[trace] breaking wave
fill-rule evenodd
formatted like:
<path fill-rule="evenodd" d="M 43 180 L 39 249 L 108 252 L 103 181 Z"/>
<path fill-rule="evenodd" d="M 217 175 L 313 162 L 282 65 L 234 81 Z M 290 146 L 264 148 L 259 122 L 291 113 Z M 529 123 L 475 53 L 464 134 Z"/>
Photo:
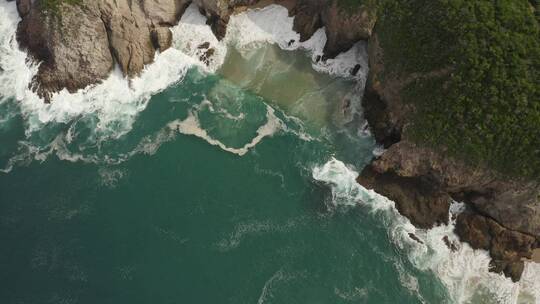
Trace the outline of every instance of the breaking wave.
<path fill-rule="evenodd" d="M 47 104 L 28 88 L 40 64 L 33 61 L 18 46 L 15 36 L 17 24 L 20 20 L 14 3 L 1 2 L 0 7 L 0 103 L 17 109 L 23 119 L 26 139 L 20 142 L 17 154 L 9 159 L 3 171 L 8 172 L 17 164 L 27 164 L 33 160 L 44 161 L 49 155 L 55 155 L 64 160 L 111 164 L 123 162 L 142 150 L 126 151 L 114 157 L 91 152 L 102 149 L 105 142 L 117 140 L 130 133 L 137 118 L 147 107 L 152 96 L 183 80 L 189 70 L 195 67 L 204 73 L 213 73 L 223 64 L 229 47 L 234 47 L 241 51 L 259 47 L 267 43 L 277 44 L 284 50 L 304 49 L 311 53 L 314 69 L 338 76 L 351 77 L 350 71 L 359 63 L 362 67 L 356 77 L 359 81 L 359 86 L 363 88 L 367 67 L 365 45 L 360 42 L 350 50 L 334 59 L 323 62 L 316 60 L 321 55 L 326 39 L 323 29 L 319 30 L 309 41 L 299 43 L 299 34 L 293 31 L 293 18 L 288 16 L 287 8 L 276 5 L 241 13 L 231 17 L 227 35 L 223 41 L 218 41 L 194 4 L 188 8 L 177 26 L 173 27 L 173 47 L 156 55 L 155 62 L 145 67 L 140 77 L 128 81 L 121 73 L 117 67 L 107 79 L 98 84 L 70 94 L 66 89 L 52 95 L 51 103 Z M 196 136 L 231 153 L 243 155 L 265 137 L 270 136 L 280 128 L 289 129 L 269 115 L 268 124 L 262 126 L 253 140 L 240 148 L 231 148 L 212 138 L 197 125 L 197 118 L 193 115 L 182 121 L 178 120 L 170 123 L 166 128 L 174 127 L 184 134 Z M 6 111 L 0 119 L 0 123 L 6 123 L 15 116 L 14 111 Z M 72 149 L 69 143 L 82 142 L 92 148 Z M 295 132 L 307 140 L 311 137 L 305 133 L 288 129 Z M 151 145 L 143 143 L 147 137 L 138 146 L 145 145 L 146 151 Z M 47 131 L 58 134 L 42 136 Z M 241 112 L 234 119 L 243 119 Z M 207 52 L 212 49 L 211 57 Z M 40 139 L 36 144 L 35 137 Z M 79 130 L 84 126 L 84 131 Z"/>
<path fill-rule="evenodd" d="M 520 282 L 514 284 L 510 279 L 488 271 L 490 258 L 487 252 L 480 250 L 474 250 L 467 244 L 461 244 L 454 232 L 455 222 L 455 217 L 462 209 L 464 205 L 457 203 L 453 204 L 450 211 L 450 220 L 448 225 L 443 225 L 427 230 L 415 228 L 406 217 L 400 215 L 393 202 L 371 190 L 366 189 L 356 182 L 358 173 L 339 160 L 333 159 L 326 163 L 313 169 L 312 175 L 315 180 L 329 186 L 331 191 L 330 207 L 335 208 L 341 206 L 360 206 L 375 216 L 381 216 L 391 240 L 398 249 L 406 253 L 410 263 L 419 270 L 430 271 L 435 274 L 446 288 L 452 303 L 503 303 L 507 304 L 528 303 L 540 303 L 540 265 L 535 263 L 526 263 L 525 271 Z M 418 289 L 418 281 L 412 273 L 407 272 L 401 264 L 397 263 L 396 267 L 400 275 L 400 280 L 404 287 L 417 293 L 419 300 L 423 298 Z M 455 251 L 451 250 L 444 241 L 445 236 L 451 244 L 456 246 Z M 417 237 L 421 242 L 412 239 L 410 235 Z"/>

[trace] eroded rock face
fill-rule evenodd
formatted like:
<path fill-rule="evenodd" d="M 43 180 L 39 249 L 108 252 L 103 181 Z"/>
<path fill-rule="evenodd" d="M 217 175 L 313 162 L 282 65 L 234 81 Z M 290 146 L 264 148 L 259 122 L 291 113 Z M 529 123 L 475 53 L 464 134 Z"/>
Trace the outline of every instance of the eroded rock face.
<path fill-rule="evenodd" d="M 427 229 L 437 225 L 448 223 L 448 216 L 450 203 L 451 199 L 449 195 L 437 188 L 434 188 L 429 181 L 425 181 L 422 177 L 404 177 L 392 172 L 377 172 L 378 168 L 375 166 L 370 166 L 364 170 L 362 175 L 358 177 L 358 182 L 366 187 L 374 190 L 378 193 L 387 197 L 396 203 L 396 207 L 400 213 L 410 219 L 413 224 L 417 227 Z"/>
<path fill-rule="evenodd" d="M 373 10 L 364 5 L 352 10 L 340 7 L 339 1 L 331 1 L 322 13 L 322 23 L 325 27 L 327 38 L 327 42 L 324 51 L 326 57 L 333 58 L 343 51 L 351 48 L 358 40 L 367 40 L 371 36 L 376 20 L 376 15 Z"/>
<path fill-rule="evenodd" d="M 451 198 L 468 203 L 469 211 L 458 216 L 456 231 L 460 238 L 476 249 L 484 249 L 490 252 L 492 259 L 492 271 L 503 273 L 514 280 L 519 280 L 524 266 L 522 258 L 530 258 L 533 249 L 539 247 L 540 231 L 540 187 L 537 182 L 518 180 L 503 176 L 487 168 L 472 165 L 452 158 L 445 154 L 444 149 L 419 146 L 407 137 L 407 129 L 414 109 L 414 105 L 402 103 L 402 91 L 408 83 L 417 79 L 439 76 L 451 70 L 434 71 L 420 75 L 416 74 L 400 75 L 384 73 L 384 52 L 379 43 L 378 35 L 375 31 L 369 41 L 369 55 L 370 71 L 363 101 L 365 116 L 369 123 L 377 141 L 388 149 L 364 169 L 358 181 L 368 188 L 373 189 L 394 200 L 399 211 L 410 219 L 412 223 L 421 228 L 427 228 L 442 221 L 443 216 L 447 216 L 447 205 Z"/>
<path fill-rule="evenodd" d="M 521 277 L 524 267 L 523 258 L 530 259 L 535 245 L 535 237 L 507 229 L 500 225 L 495 221 L 484 216 L 472 213 L 463 213 L 458 218 L 456 227 L 456 231 L 462 240 L 468 242 L 474 248 L 487 250 L 491 253 L 492 260 L 490 265 L 495 272 L 502 272 L 514 281 L 518 281 Z"/>
<path fill-rule="evenodd" d="M 300 34 L 300 41 L 303 42 L 309 39 L 319 28 L 323 27 L 322 14 L 327 6 L 327 0 L 299 0 L 296 5 L 294 13 L 295 13 L 295 17 L 293 29 Z"/>
<path fill-rule="evenodd" d="M 103 0 L 97 1 L 85 0 L 76 5 L 60 5 L 58 12 L 44 10 L 41 6 L 41 0 L 17 0 L 17 4 L 22 20 L 18 28 L 17 37 L 22 47 L 27 49 L 34 58 L 42 63 L 33 84 L 36 91 L 48 100 L 50 93 L 66 88 L 71 92 L 99 82 L 110 74 L 116 61 L 125 75 L 131 77 L 139 74 L 145 65 L 153 61 L 156 49 L 163 51 L 170 46 L 172 38 L 166 33 L 167 27 L 176 24 L 182 12 L 188 4 L 188 0 L 143 0 L 139 1 L 123 0 Z"/>
<path fill-rule="evenodd" d="M 21 46 L 27 49 L 33 57 L 42 63 L 33 85 L 40 95 L 46 96 L 48 92 L 54 92 L 66 88 L 71 92 L 95 83 L 108 76 L 113 66 L 113 59 L 110 51 L 107 30 L 101 18 L 101 14 L 98 5 L 94 1 L 87 3 L 87 9 L 83 11 L 83 6 L 70 6 L 63 12 L 62 19 L 53 13 L 43 12 L 39 7 L 39 1 L 35 1 L 26 14 L 22 14 L 22 20 L 18 28 L 17 36 Z M 27 8 L 28 2 L 17 1 L 18 5 Z"/>
<path fill-rule="evenodd" d="M 328 39 L 325 49 L 325 58 L 334 57 L 339 53 L 347 50 L 360 40 L 368 38 L 374 25 L 374 16 L 367 8 L 362 6 L 354 10 L 345 10 L 338 5 L 338 0 L 137 0 L 82 0 L 82 4 L 61 4 L 56 12 L 45 11 L 40 5 L 42 0 L 17 0 L 17 7 L 22 20 L 19 26 L 17 36 L 21 46 L 29 51 L 34 58 L 42 63 L 32 85 L 37 92 L 48 100 L 52 92 L 56 92 L 65 88 L 71 92 L 99 82 L 108 76 L 116 62 L 126 77 L 138 76 L 145 66 L 153 61 L 156 50 L 163 51 L 171 46 L 173 36 L 167 28 L 177 23 L 189 3 L 194 2 L 205 15 L 216 36 L 220 39 L 226 35 L 226 27 L 231 15 L 239 10 L 255 6 L 260 7 L 271 4 L 281 4 L 288 8 L 291 15 L 296 14 L 294 27 L 301 35 L 303 41 L 309 39 L 317 29 L 325 25 Z"/>

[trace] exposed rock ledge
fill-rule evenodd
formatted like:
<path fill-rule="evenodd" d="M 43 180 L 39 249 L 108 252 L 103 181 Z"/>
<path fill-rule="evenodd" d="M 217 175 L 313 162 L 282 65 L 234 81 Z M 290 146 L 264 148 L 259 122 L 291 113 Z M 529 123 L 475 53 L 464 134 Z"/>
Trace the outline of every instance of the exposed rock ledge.
<path fill-rule="evenodd" d="M 19 13 L 22 19 L 18 27 L 17 38 L 20 43 L 41 65 L 32 85 L 33 90 L 48 101 L 51 94 L 65 88 L 71 92 L 98 83 L 109 75 L 115 64 L 119 65 L 125 76 L 130 77 L 138 75 L 146 65 L 153 61 L 156 50 L 164 51 L 171 46 L 172 34 L 168 28 L 177 23 L 191 0 L 81 0 L 80 4 L 60 4 L 56 11 L 43 9 L 41 4 L 43 0 L 16 0 Z M 351 47 L 359 40 L 368 38 L 375 22 L 374 15 L 363 6 L 354 14 L 339 8 L 337 0 L 192 0 L 207 17 L 209 24 L 218 38 L 224 37 L 230 16 L 237 10 L 255 5 L 262 6 L 274 3 L 286 5 L 291 14 L 297 14 L 294 26 L 304 40 L 310 37 L 319 27 L 326 26 L 328 41 L 325 47 L 326 57 L 333 57 Z"/>
<path fill-rule="evenodd" d="M 103 0 L 95 1 L 85 0 L 80 4 L 60 4 L 58 8 L 47 11 L 42 8 L 41 0 L 17 0 L 17 7 L 22 20 L 18 26 L 17 37 L 21 46 L 29 51 L 34 58 L 41 62 L 33 87 L 41 96 L 48 97 L 50 92 L 55 92 L 65 88 L 72 92 L 98 82 L 107 77 L 117 62 L 123 73 L 131 77 L 140 73 L 144 66 L 153 61 L 156 49 L 164 50 L 169 47 L 172 39 L 172 33 L 168 30 L 169 26 L 176 24 L 187 4 L 187 0 L 145 0 L 141 1 L 119 0 Z"/>
<path fill-rule="evenodd" d="M 387 75 L 380 77 L 384 71 L 383 51 L 379 42 L 376 28 L 369 42 L 370 73 L 363 101 L 365 115 L 378 142 L 388 149 L 365 169 L 357 180 L 363 185 L 394 200 L 399 211 L 410 219 L 412 223 L 421 228 L 429 228 L 440 223 L 447 222 L 450 199 L 466 202 L 469 209 L 458 216 L 456 230 L 459 237 L 476 249 L 484 249 L 490 251 L 492 271 L 503 273 L 515 281 L 520 279 L 524 266 L 523 260 L 532 258 L 534 249 L 540 247 L 540 188 L 537 183 L 518 180 L 502 176 L 486 168 L 479 168 L 445 156 L 444 152 L 427 147 L 419 146 L 405 136 L 410 115 L 414 110 L 413 105 L 403 103 L 401 97 L 402 90 L 408 82 L 421 77 L 432 77 L 449 71 L 435 71 L 421 75 Z"/>

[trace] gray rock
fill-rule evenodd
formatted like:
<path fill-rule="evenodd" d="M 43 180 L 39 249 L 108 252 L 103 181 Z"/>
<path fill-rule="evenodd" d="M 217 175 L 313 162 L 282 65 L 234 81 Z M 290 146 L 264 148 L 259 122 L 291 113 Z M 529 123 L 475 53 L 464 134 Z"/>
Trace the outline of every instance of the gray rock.
<path fill-rule="evenodd" d="M 33 83 L 34 89 L 42 96 L 48 98 L 50 93 L 66 88 L 72 92 L 89 85 L 97 83 L 109 75 L 113 65 L 113 59 L 109 47 L 107 32 L 96 3 L 88 1 L 85 7 L 66 5 L 62 6 L 62 17 L 60 18 L 53 13 L 41 11 L 38 7 L 40 1 L 35 1 L 27 14 L 23 15 L 18 28 L 17 36 L 21 46 L 27 49 L 34 58 L 42 62 L 37 75 Z"/>
<path fill-rule="evenodd" d="M 152 42 L 155 48 L 162 52 L 166 50 L 171 47 L 173 35 L 170 29 L 166 27 L 159 27 L 151 30 L 151 34 Z"/>
<path fill-rule="evenodd" d="M 38 73 L 32 84 L 33 88 L 48 101 L 51 93 L 65 88 L 72 92 L 90 85 L 98 83 L 109 75 L 116 62 L 125 75 L 131 77 L 139 75 L 145 65 L 152 62 L 157 49 L 162 51 L 171 46 L 172 36 L 167 28 L 177 22 L 189 2 L 188 0 L 143 0 L 139 1 L 123 0 L 83 0 L 81 4 L 60 4 L 58 12 L 47 12 L 40 7 L 41 0 L 16 0 L 22 20 L 18 28 L 17 37 L 22 47 L 28 50 L 31 55 L 41 63 Z"/>

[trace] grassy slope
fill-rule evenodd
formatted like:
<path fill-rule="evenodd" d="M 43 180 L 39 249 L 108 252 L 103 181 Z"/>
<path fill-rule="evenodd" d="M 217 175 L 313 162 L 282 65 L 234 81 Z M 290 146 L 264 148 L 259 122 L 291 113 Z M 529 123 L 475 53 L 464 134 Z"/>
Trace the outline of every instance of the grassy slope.
<path fill-rule="evenodd" d="M 404 101 L 414 103 L 417 109 L 410 137 L 421 143 L 436 147 L 446 147 L 453 156 L 489 166 L 509 175 L 540 178 L 540 30 L 538 13 L 536 17 L 529 0 L 394 0 L 380 4 L 378 28 L 385 53 L 385 65 L 390 73 L 407 74 L 414 72 L 425 72 L 449 68 L 453 71 L 451 75 L 435 79 L 417 81 L 405 88 Z"/>

